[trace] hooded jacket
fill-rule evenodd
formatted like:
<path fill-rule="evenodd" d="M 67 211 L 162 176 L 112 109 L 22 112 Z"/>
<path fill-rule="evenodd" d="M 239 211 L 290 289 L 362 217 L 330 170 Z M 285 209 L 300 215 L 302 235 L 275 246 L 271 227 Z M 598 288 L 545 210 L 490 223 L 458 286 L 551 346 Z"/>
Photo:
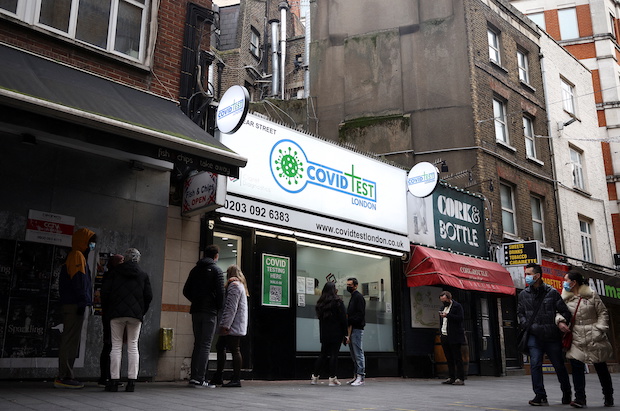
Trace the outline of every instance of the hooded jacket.
<path fill-rule="evenodd" d="M 208 313 L 216 315 L 218 311 L 222 308 L 224 297 L 224 275 L 221 269 L 217 266 L 212 258 L 207 257 L 198 261 L 196 265 L 190 272 L 187 280 L 183 289 L 183 295 L 191 302 L 190 313 Z"/>
<path fill-rule="evenodd" d="M 103 311 L 109 319 L 124 317 L 128 317 L 135 318 L 141 321 L 148 310 L 153 297 L 150 281 L 148 274 L 141 270 L 137 262 L 129 261 L 119 265 L 107 273 L 110 277 L 105 280 L 102 287 L 101 295 Z"/>
<path fill-rule="evenodd" d="M 527 325 L 528 321 L 533 314 L 538 302 L 542 298 L 542 304 L 530 328 L 530 333 L 543 341 L 554 341 L 561 342 L 562 334 L 557 325 L 556 318 L 556 313 L 560 314 L 562 318 L 557 317 L 568 324 L 570 323 L 571 313 L 557 290 L 544 283 L 539 286 L 535 287 L 529 286 L 519 294 L 517 312 L 519 324 L 523 329 Z"/>
<path fill-rule="evenodd" d="M 85 253 L 87 256 L 89 249 L 89 241 L 95 233 L 87 228 L 81 228 L 74 233 L 72 237 L 72 249 L 61 269 L 59 280 L 59 286 L 60 300 L 61 304 L 75 304 L 83 311 L 84 307 L 92 305 L 92 283 L 90 270 L 86 261 Z"/>
<path fill-rule="evenodd" d="M 574 314 L 578 303 L 579 305 L 572 329 L 573 335 L 572 345 L 566 354 L 567 358 L 577 360 L 586 363 L 600 363 L 609 360 L 613 354 L 613 349 L 609 341 L 606 333 L 609 329 L 609 316 L 608 311 L 601 299 L 588 285 L 584 284 L 579 287 L 578 293 L 581 297 L 581 301 L 579 304 L 579 296 L 569 291 L 563 290 L 562 294 L 562 298 L 566 303 L 572 314 Z"/>

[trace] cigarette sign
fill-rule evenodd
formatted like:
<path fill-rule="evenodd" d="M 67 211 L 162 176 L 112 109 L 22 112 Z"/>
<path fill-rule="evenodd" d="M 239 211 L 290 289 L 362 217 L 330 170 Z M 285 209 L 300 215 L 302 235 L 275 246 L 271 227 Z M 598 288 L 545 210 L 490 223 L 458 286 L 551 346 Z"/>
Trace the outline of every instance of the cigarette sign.
<path fill-rule="evenodd" d="M 527 241 L 529 242 L 503 243 L 504 266 L 522 266 L 531 263 L 541 264 L 540 242 L 536 241 Z"/>

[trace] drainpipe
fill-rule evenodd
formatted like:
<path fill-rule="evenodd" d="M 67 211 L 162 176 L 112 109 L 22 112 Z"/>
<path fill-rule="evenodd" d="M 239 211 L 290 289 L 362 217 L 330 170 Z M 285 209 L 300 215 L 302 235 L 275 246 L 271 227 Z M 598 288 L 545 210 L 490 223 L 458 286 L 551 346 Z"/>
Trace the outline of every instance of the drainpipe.
<path fill-rule="evenodd" d="M 281 96 L 282 100 L 286 99 L 285 98 L 285 92 L 286 54 L 287 28 L 286 22 L 287 16 L 287 12 L 289 9 L 289 5 L 287 1 L 282 1 L 279 5 L 280 12 L 281 16 L 281 35 L 280 39 L 281 57 L 280 56 Z"/>
<path fill-rule="evenodd" d="M 271 39 L 272 61 L 272 88 L 271 95 L 278 96 L 279 92 L 280 70 L 278 43 L 278 32 L 279 20 L 273 19 L 268 22 L 271 26 Z"/>
<path fill-rule="evenodd" d="M 305 16 L 305 22 L 306 26 L 305 29 L 305 37 L 304 60 L 304 71 L 305 69 L 304 78 L 304 98 L 309 98 L 310 81 L 309 60 L 310 48 L 311 32 L 310 23 L 311 13 L 308 11 Z"/>

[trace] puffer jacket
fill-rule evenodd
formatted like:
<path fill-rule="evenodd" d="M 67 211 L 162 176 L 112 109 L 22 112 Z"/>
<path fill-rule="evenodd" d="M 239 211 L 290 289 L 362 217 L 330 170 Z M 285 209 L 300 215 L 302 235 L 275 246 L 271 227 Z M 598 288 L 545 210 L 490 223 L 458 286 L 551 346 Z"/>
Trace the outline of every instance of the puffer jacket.
<path fill-rule="evenodd" d="M 223 303 L 225 290 L 224 283 L 224 275 L 221 269 L 217 266 L 215 261 L 212 258 L 206 257 L 197 262 L 196 266 L 191 270 L 183 289 L 183 295 L 191 302 L 190 313 L 208 313 L 216 315 L 222 307 Z"/>
<path fill-rule="evenodd" d="M 101 294 L 103 312 L 111 319 L 123 317 L 128 317 L 135 318 L 141 321 L 148 310 L 153 297 L 150 281 L 148 274 L 141 270 L 138 263 L 129 261 L 121 264 L 108 272 L 109 277 L 103 282 Z"/>
<path fill-rule="evenodd" d="M 243 284 L 239 281 L 234 281 L 229 283 L 226 291 L 226 295 L 219 326 L 229 330 L 228 335 L 235 336 L 245 336 L 247 332 L 248 320 L 248 305 L 246 293 Z"/>
<path fill-rule="evenodd" d="M 584 284 L 578 290 L 579 295 L 563 290 L 562 297 L 573 314 L 579 303 L 579 305 L 573 326 L 573 341 L 569 350 L 566 354 L 567 358 L 577 360 L 586 363 L 600 363 L 609 360 L 613 354 L 613 349 L 606 334 L 609 329 L 609 316 L 608 311 L 601 299 L 588 285 Z M 581 302 L 578 301 L 581 295 Z"/>
<path fill-rule="evenodd" d="M 559 313 L 568 325 L 571 318 L 571 313 L 557 290 L 544 283 L 537 287 L 529 286 L 519 294 L 517 311 L 518 315 L 519 325 L 523 328 L 527 325 L 529 318 L 533 315 L 540 298 L 544 298 L 542 304 L 530 328 L 530 333 L 543 341 L 560 341 L 563 334 L 559 329 L 556 322 L 556 313 Z"/>

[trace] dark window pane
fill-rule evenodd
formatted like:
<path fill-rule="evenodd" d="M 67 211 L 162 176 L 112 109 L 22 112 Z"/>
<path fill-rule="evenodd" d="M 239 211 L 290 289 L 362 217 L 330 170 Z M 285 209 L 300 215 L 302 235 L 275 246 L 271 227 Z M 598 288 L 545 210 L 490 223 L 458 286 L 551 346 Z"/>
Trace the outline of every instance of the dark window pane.
<path fill-rule="evenodd" d="M 117 27 L 115 45 L 115 50 L 133 57 L 139 58 L 141 23 L 142 21 L 142 13 L 143 9 L 129 4 L 125 2 L 121 2 L 119 6 Z"/>
<path fill-rule="evenodd" d="M 111 0 L 80 0 L 79 4 L 78 17 L 76 32 L 76 38 L 83 41 L 105 49 L 107 45 L 108 28 L 110 17 Z"/>
<path fill-rule="evenodd" d="M 6 10 L 13 13 L 16 13 L 17 5 L 18 0 L 0 0 L 0 9 Z"/>
<path fill-rule="evenodd" d="M 67 33 L 68 31 L 71 6 L 71 0 L 42 0 L 41 5 L 41 10 L 39 18 L 39 23 L 46 25 Z"/>

